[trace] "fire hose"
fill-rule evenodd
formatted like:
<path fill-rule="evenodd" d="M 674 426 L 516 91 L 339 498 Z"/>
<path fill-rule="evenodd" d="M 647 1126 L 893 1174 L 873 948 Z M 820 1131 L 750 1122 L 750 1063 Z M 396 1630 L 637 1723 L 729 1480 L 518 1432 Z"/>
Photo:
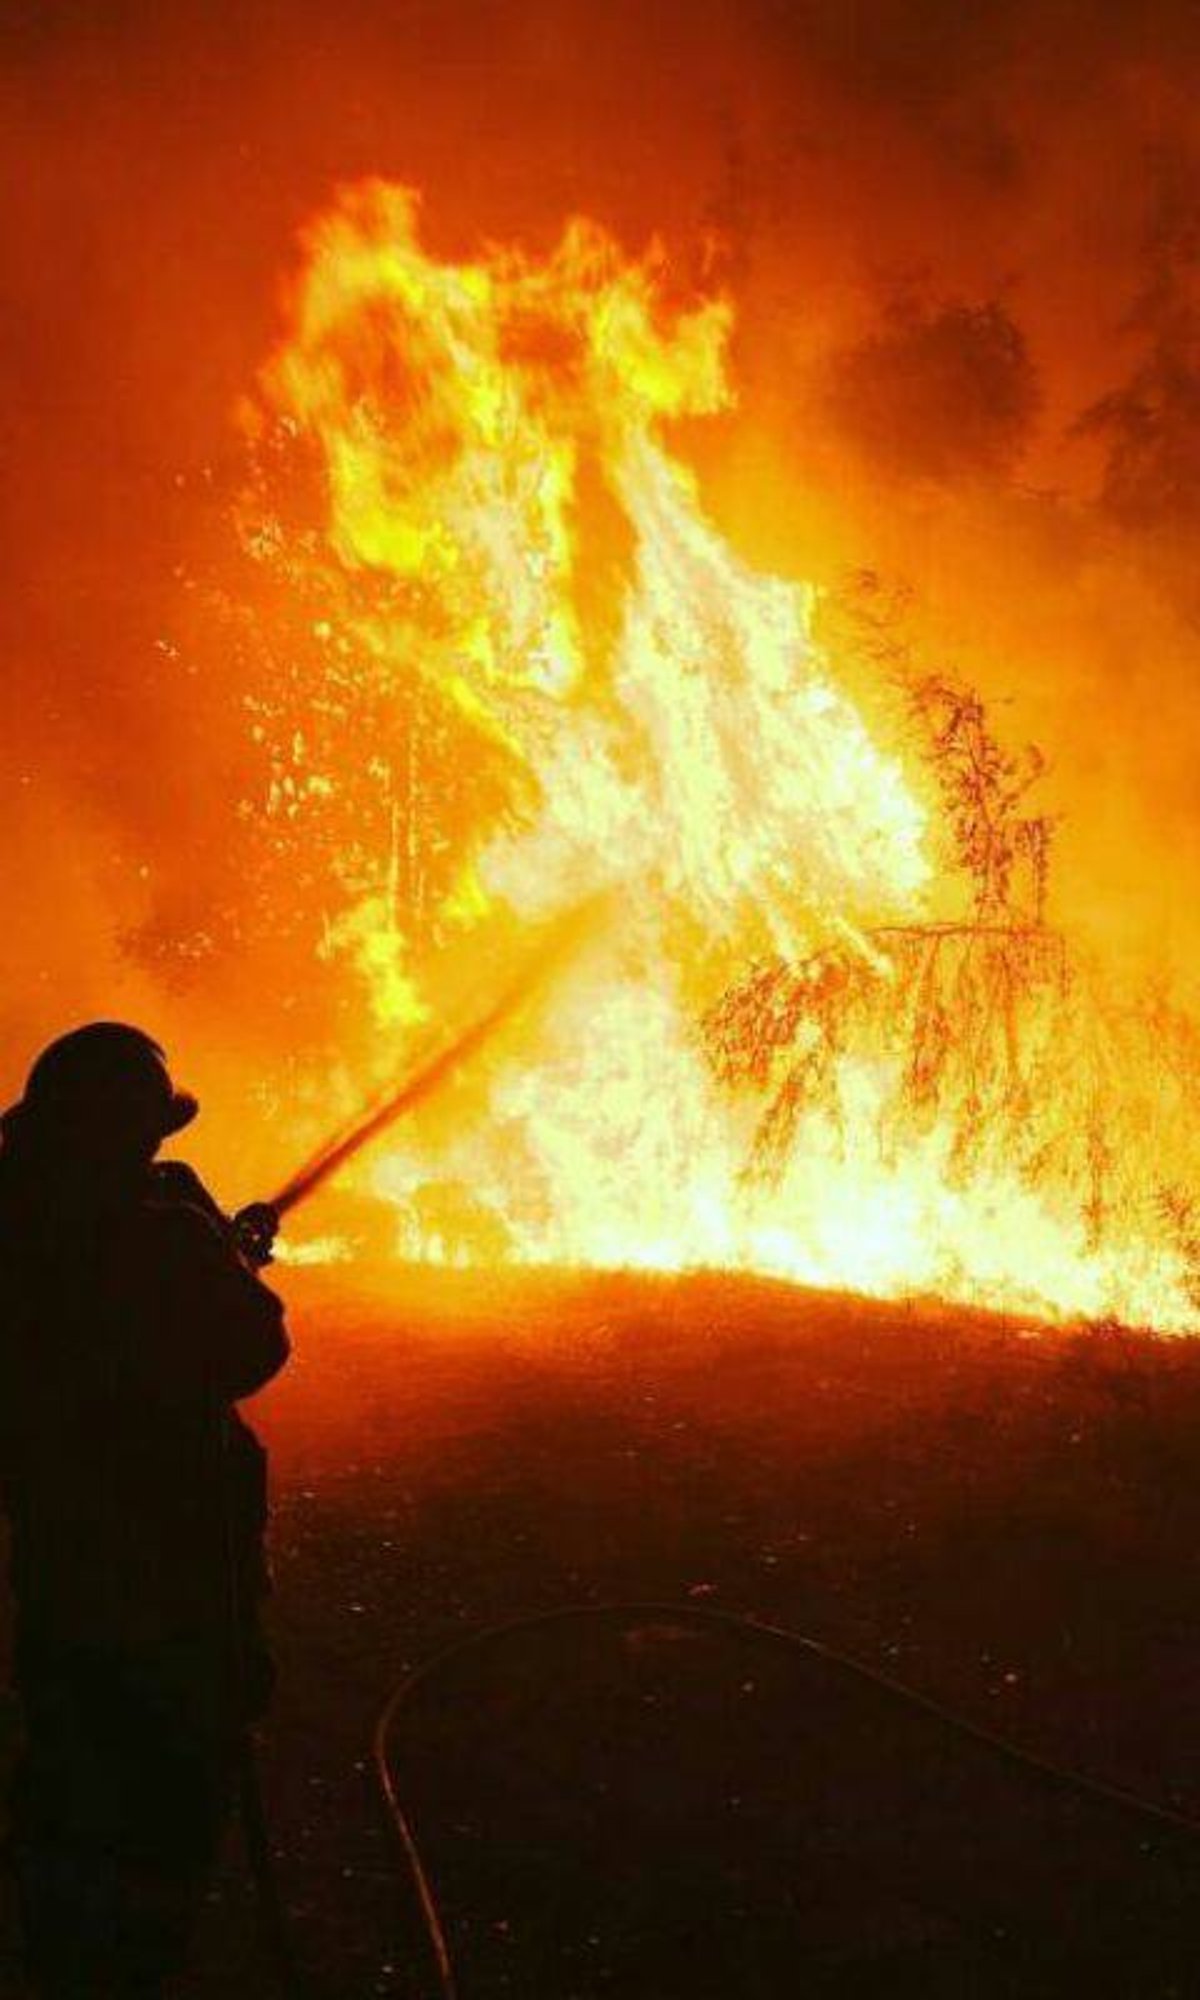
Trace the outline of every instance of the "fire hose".
<path fill-rule="evenodd" d="M 743 1614 L 691 1603 L 633 1600 L 562 1606 L 482 1627 L 427 1657 L 393 1689 L 378 1717 L 372 1734 L 371 1757 L 380 1802 L 415 1900 L 439 2000 L 463 2000 L 462 1987 L 440 1902 L 415 1823 L 389 1754 L 389 1734 L 404 1709 L 443 1670 L 494 1642 L 587 1621 L 616 1626 L 636 1621 L 683 1625 L 752 1640 L 771 1649 L 816 1661 L 900 1707 L 920 1713 L 946 1731 L 1065 1791 L 1128 1814 L 1148 1827 L 1200 1842 L 1200 1819 L 1128 1789 L 1034 1753 L 861 1660 L 802 1633 Z M 243 1772 L 241 1804 L 247 1849 L 259 1899 L 264 1936 L 287 2000 L 308 2000 L 308 1991 L 293 1954 L 275 1876 L 262 1805 L 251 1765 Z"/>
<path fill-rule="evenodd" d="M 408 1702 L 447 1666 L 495 1641 L 588 1620 L 606 1624 L 655 1622 L 717 1630 L 818 1662 L 895 1704 L 922 1714 L 949 1733 L 981 1746 L 1006 1762 L 1034 1774 L 1055 1787 L 1127 1813 L 1149 1826 L 1200 1842 L 1200 1819 L 1078 1770 L 1039 1756 L 860 1660 L 844 1654 L 811 1637 L 742 1614 L 690 1603 L 629 1601 L 564 1606 L 482 1628 L 435 1653 L 406 1676 L 393 1691 L 377 1720 L 372 1743 L 373 1770 L 385 1813 L 414 1892 L 440 2000 L 462 2000 L 459 1977 L 435 1887 L 414 1824 L 389 1757 L 388 1741 L 391 1728 Z"/>
<path fill-rule="evenodd" d="M 271 1244 L 282 1220 L 389 1127 L 427 1102 L 491 1040 L 561 965 L 595 923 L 601 899 L 591 899 L 544 927 L 536 944 L 482 1013 L 442 1035 L 401 1079 L 324 1142 L 269 1200 L 251 1203 L 232 1219 L 239 1247 L 250 1262 L 260 1265 L 270 1260 Z"/>

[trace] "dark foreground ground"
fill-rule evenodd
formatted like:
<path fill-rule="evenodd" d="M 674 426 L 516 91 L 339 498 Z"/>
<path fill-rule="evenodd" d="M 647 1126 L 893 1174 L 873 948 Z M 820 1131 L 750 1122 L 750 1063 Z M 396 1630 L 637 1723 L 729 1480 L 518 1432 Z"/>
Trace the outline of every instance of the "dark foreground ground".
<path fill-rule="evenodd" d="M 283 1675 L 262 1765 L 296 1949 L 328 2000 L 428 1993 L 404 1882 L 372 1789 L 370 1732 L 389 1691 L 417 1662 L 478 1629 L 557 1607 L 633 1599 L 739 1612 L 811 1635 L 1045 1757 L 1200 1816 L 1200 1669 L 1196 1590 L 1200 1521 L 1200 1349 L 1112 1334 L 1047 1334 L 953 1313 L 867 1306 L 743 1280 L 355 1278 L 292 1274 L 294 1367 L 255 1408 L 275 1465 L 275 1628 Z M 1133 2000 L 1200 1992 L 1189 1966 L 1200 1893 L 1194 1852 L 1112 1809 L 1081 1803 L 811 1660 L 666 1615 L 548 1628 L 462 1654 L 401 1712 L 390 1745 L 466 1968 L 461 1998 L 700 2000 L 700 1996 L 1126 1994 Z M 208 1913 L 194 2000 L 272 1992 L 260 1964 L 235 1854 Z"/>

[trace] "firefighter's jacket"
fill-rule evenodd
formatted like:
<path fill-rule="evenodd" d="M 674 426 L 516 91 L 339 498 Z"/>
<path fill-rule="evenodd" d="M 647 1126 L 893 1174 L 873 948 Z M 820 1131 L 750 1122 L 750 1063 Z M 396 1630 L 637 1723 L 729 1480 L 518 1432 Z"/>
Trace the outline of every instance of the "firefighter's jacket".
<path fill-rule="evenodd" d="M 174 1649 L 230 1658 L 241 1646 L 264 1590 L 265 1455 L 233 1405 L 271 1380 L 288 1356 L 282 1304 L 238 1255 L 228 1228 L 189 1169 L 154 1168 L 125 1187 L 42 1185 L 0 1170 L 0 1471 L 11 1529 L 11 1571 L 21 1638 L 27 1645 L 84 1647 L 102 1651 Z"/>

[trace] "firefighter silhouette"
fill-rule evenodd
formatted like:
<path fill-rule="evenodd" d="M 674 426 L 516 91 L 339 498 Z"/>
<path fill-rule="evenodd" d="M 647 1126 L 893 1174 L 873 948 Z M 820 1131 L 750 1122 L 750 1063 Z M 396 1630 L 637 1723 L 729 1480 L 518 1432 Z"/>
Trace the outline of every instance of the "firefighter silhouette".
<path fill-rule="evenodd" d="M 173 1088 L 161 1049 L 140 1029 L 99 1021 L 62 1036 L 36 1060 L 21 1101 L 3 1116 L 0 1152 L 0 1474 L 11 1531 L 16 1680 L 24 1717 L 24 1748 L 14 1777 L 10 1834 L 31 1980 L 46 2000 L 156 1995 L 183 1962 L 194 1915 L 230 1810 L 247 1730 L 270 1696 L 271 1666 L 263 1640 L 265 1455 L 233 1406 L 272 1379 L 288 1356 L 282 1306 L 239 1250 L 237 1233 L 189 1167 L 154 1160 L 161 1142 L 196 1116 L 196 1100 Z"/>

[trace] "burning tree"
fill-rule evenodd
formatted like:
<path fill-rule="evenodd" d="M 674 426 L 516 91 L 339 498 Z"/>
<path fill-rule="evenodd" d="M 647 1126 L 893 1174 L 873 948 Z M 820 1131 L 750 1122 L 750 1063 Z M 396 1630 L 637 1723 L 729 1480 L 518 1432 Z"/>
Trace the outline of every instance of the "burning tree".
<path fill-rule="evenodd" d="M 1008 752 L 982 701 L 954 675 L 919 668 L 879 579 L 858 579 L 832 635 L 808 584 L 755 570 L 706 510 L 698 478 L 680 456 L 681 422 L 730 409 L 728 299 L 688 293 L 658 246 L 631 257 L 597 225 L 576 218 L 546 253 L 493 245 L 470 262 L 439 258 L 423 243 L 413 192 L 377 181 L 346 189 L 308 230 L 280 341 L 259 382 L 241 540 L 259 576 L 247 593 L 249 722 L 259 780 L 236 831 L 267 924 L 291 923 L 292 980 L 321 967 L 356 1063 L 379 1062 L 379 1030 L 437 1010 L 435 959 L 447 935 L 468 939 L 482 988 L 494 974 L 494 940 L 607 891 L 612 923 L 537 1020 L 464 1086 L 455 1118 L 411 1129 L 371 1174 L 429 1254 L 644 1266 L 741 1265 L 823 1283 L 1179 1324 L 1191 1316 L 1188 1097 L 1200 1079 L 1193 1029 L 1167 1006 L 1102 983 L 1047 913 L 1052 824 L 1033 804 L 1041 758 Z"/>
<path fill-rule="evenodd" d="M 1200 1262 L 1195 1199 L 1177 1184 L 1145 1174 L 1140 1126 L 1172 1103 L 1178 1116 L 1200 1078 L 1200 1040 L 1192 1022 L 1161 995 L 1107 991 L 1046 915 L 1053 821 L 1024 807 L 1046 764 L 1037 747 L 1014 754 L 996 737 L 983 699 L 951 674 L 914 671 L 910 650 L 890 629 L 899 599 L 882 604 L 877 577 L 854 579 L 871 654 L 888 668 L 920 733 L 922 754 L 934 781 L 967 908 L 950 921 L 883 925 L 793 961 L 776 956 L 736 982 L 707 1014 L 703 1029 L 714 1070 L 727 1086 L 753 1089 L 763 1100 L 743 1174 L 749 1186 L 783 1184 L 807 1119 L 815 1114 L 839 1131 L 846 1129 L 846 1072 L 865 1063 L 886 1079 L 878 1100 L 877 1137 L 883 1157 L 918 1147 L 939 1133 L 949 1183 L 964 1186 L 998 1168 L 1017 1170 L 1026 1186 L 1060 1203 L 1078 1203 L 1089 1246 L 1098 1251 L 1114 1223 L 1138 1213 L 1150 1228 L 1154 1210 L 1187 1267 L 1190 1293 L 1200 1303 Z M 1163 1061 L 1146 1064 L 1146 1016 L 1155 1018 Z"/>
<path fill-rule="evenodd" d="M 959 871 L 968 886 L 970 908 L 956 921 L 875 926 L 861 939 L 839 941 L 793 963 L 776 957 L 736 983 L 706 1016 L 705 1034 L 718 1075 L 731 1084 L 751 1081 L 768 1091 L 768 1102 L 755 1138 L 748 1171 L 753 1177 L 777 1178 L 793 1145 L 802 1113 L 817 1101 L 839 1122 L 838 1065 L 854 1048 L 866 1046 L 902 1067 L 903 1087 L 889 1117 L 888 1144 L 899 1143 L 905 1127 L 954 1105 L 954 1161 L 964 1171 L 1002 1117 L 1006 1128 L 1024 1120 L 1036 1060 L 1032 1043 L 1042 1002 L 1068 988 L 1067 962 L 1062 940 L 1044 921 L 1051 828 L 1048 818 L 1019 810 L 1044 767 L 1036 749 L 1017 757 L 1000 746 L 979 696 L 947 674 L 913 674 L 900 655 L 903 690 L 939 792 Z"/>

